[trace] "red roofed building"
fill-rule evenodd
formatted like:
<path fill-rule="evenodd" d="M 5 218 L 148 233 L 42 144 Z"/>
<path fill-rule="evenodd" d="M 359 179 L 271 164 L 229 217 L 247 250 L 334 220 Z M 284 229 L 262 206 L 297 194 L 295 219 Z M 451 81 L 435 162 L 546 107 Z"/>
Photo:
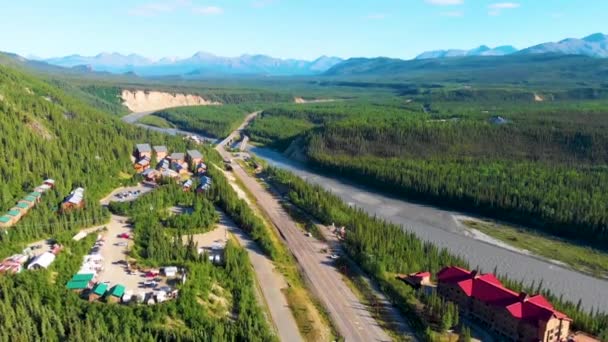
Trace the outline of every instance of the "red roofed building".
<path fill-rule="evenodd" d="M 438 284 L 438 293 L 446 299 L 455 303 L 464 314 L 473 318 L 503 339 L 510 341 L 531 341 L 554 342 L 567 340 L 571 321 L 566 315 L 554 309 L 552 305 L 541 295 L 530 297 L 524 293 L 518 293 L 506 288 L 493 274 L 482 274 L 457 267 L 446 267 L 437 274 Z"/>

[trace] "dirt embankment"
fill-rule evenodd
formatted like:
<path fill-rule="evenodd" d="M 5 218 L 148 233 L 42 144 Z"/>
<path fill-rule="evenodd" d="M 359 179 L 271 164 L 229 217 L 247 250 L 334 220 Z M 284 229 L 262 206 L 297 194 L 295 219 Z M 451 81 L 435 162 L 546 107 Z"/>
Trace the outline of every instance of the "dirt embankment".
<path fill-rule="evenodd" d="M 136 90 L 123 90 L 121 96 L 124 105 L 133 112 L 142 112 L 155 111 L 173 107 L 188 106 L 211 105 L 221 105 L 221 103 L 208 100 L 201 97 L 202 96 L 187 94 L 174 94 L 165 92 Z"/>

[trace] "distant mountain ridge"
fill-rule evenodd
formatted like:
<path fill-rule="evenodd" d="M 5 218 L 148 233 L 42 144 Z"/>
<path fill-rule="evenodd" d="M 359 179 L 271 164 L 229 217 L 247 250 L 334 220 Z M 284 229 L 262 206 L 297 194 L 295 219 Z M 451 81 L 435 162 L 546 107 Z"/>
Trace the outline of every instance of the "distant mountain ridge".
<path fill-rule="evenodd" d="M 580 55 L 598 58 L 608 58 L 608 35 L 601 33 L 596 33 L 580 39 L 574 38 L 569 38 L 556 42 L 549 42 L 536 45 L 518 51 L 514 46 L 507 45 L 491 48 L 483 44 L 477 48 L 469 50 L 454 49 L 427 51 L 422 53 L 415 57 L 416 60 L 425 59 L 479 56 L 504 56 L 514 54 L 546 54 L 544 53 L 571 55 Z"/>
<path fill-rule="evenodd" d="M 423 53 L 415 57 L 415 59 L 422 59 L 445 58 L 455 57 L 478 56 L 501 56 L 508 55 L 514 53 L 518 51 L 515 47 L 509 45 L 501 46 L 495 48 L 491 48 L 485 45 L 482 45 L 478 47 L 470 50 L 449 49 L 447 50 L 439 50 L 423 52 Z"/>
<path fill-rule="evenodd" d="M 596 33 L 580 39 L 572 38 L 565 39 L 558 42 L 552 42 L 536 45 L 520 51 L 521 54 L 529 54 L 552 53 L 565 54 L 582 55 L 599 58 L 608 58 L 608 35 L 601 33 Z"/>
<path fill-rule="evenodd" d="M 194 75 L 208 75 L 221 74 L 238 75 L 253 74 L 276 75 L 309 75 L 321 73 L 341 62 L 342 58 L 322 56 L 312 61 L 289 59 L 281 59 L 263 55 L 250 55 L 246 54 L 236 57 L 224 57 L 201 51 L 187 58 L 166 57 L 157 61 L 135 54 L 124 55 L 117 53 L 101 53 L 95 56 L 72 55 L 63 57 L 44 59 L 43 61 L 54 65 L 71 68 L 78 66 L 87 66 L 96 71 L 103 71 L 115 73 L 124 73 L 131 72 L 143 76 Z"/>

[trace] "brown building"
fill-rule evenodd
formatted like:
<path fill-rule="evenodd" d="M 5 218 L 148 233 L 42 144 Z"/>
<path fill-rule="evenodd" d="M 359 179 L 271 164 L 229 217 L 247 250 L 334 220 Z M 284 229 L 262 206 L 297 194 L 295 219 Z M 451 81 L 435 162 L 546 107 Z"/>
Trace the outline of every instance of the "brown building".
<path fill-rule="evenodd" d="M 134 168 L 136 171 L 136 172 L 140 173 L 144 171 L 150 167 L 150 158 L 148 157 L 144 157 L 134 164 Z"/>
<path fill-rule="evenodd" d="M 166 146 L 160 145 L 158 146 L 153 146 L 153 150 L 156 155 L 156 160 L 159 161 L 167 157 L 168 154 L 168 150 Z"/>
<path fill-rule="evenodd" d="M 203 158 L 202 154 L 197 150 L 188 150 L 186 154 L 187 156 L 187 160 L 190 166 L 194 168 L 196 165 L 202 162 Z"/>
<path fill-rule="evenodd" d="M 444 298 L 457 304 L 461 311 L 504 340 L 509 341 L 536 341 L 549 342 L 566 341 L 568 337 L 571 319 L 564 314 L 554 309 L 552 305 L 541 295 L 531 297 L 524 293 L 518 293 L 504 287 L 500 281 L 492 274 L 482 274 L 457 267 L 446 267 L 437 274 L 438 282 L 438 293 Z"/>
<path fill-rule="evenodd" d="M 181 164 L 185 162 L 185 154 L 180 152 L 173 152 L 169 157 L 169 158 L 171 161 L 171 163 L 176 163 Z"/>
<path fill-rule="evenodd" d="M 406 275 L 399 275 L 398 278 L 414 287 L 418 288 L 424 285 L 430 285 L 431 283 L 431 273 L 429 272 L 416 272 L 418 273 L 413 273 Z"/>
<path fill-rule="evenodd" d="M 85 206 L 84 195 L 84 188 L 77 188 L 70 193 L 64 200 L 61 205 L 61 211 L 65 212 L 70 210 L 83 208 Z"/>
<path fill-rule="evenodd" d="M 138 161 L 139 160 L 145 158 L 145 157 L 152 158 L 152 149 L 150 145 L 148 144 L 137 144 L 136 147 L 134 155 Z"/>

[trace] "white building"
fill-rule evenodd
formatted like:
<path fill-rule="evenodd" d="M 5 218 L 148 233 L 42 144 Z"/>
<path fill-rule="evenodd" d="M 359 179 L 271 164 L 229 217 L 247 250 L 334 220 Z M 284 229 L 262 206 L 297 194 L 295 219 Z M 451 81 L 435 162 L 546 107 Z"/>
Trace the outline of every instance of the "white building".
<path fill-rule="evenodd" d="M 40 269 L 44 268 L 44 269 L 48 268 L 55 259 L 56 258 L 55 254 L 48 252 L 46 252 L 36 257 L 28 266 L 28 270 L 31 269 Z"/>

